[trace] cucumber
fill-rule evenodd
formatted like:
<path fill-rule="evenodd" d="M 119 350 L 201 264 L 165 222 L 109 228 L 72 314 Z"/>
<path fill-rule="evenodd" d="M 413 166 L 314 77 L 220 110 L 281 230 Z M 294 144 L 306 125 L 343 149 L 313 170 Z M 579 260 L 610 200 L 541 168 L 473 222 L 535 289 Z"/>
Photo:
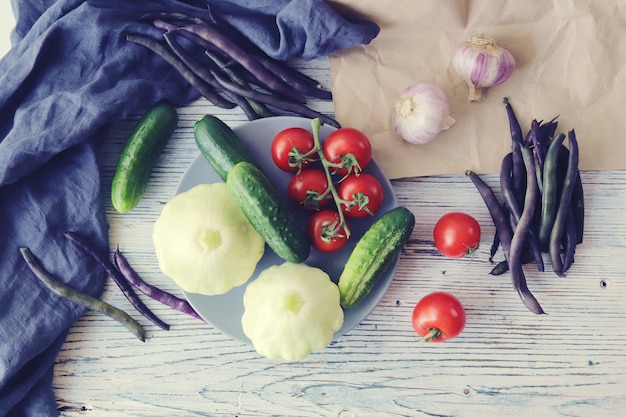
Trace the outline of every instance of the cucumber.
<path fill-rule="evenodd" d="M 143 196 L 152 168 L 177 126 L 178 120 L 178 115 L 175 108 L 165 103 L 159 103 L 146 111 L 128 138 L 120 155 L 112 181 L 111 190 L 111 198 L 113 207 L 121 213 L 125 213 L 135 208 Z"/>
<path fill-rule="evenodd" d="M 263 238 L 268 245 L 280 258 L 293 263 L 300 263 L 307 259 L 310 253 L 310 246 L 307 236 L 296 220 L 287 201 L 281 196 L 267 176 L 253 164 L 244 161 L 236 164 L 229 172 L 227 176 L 226 185 L 238 205 L 250 223 Z"/>
<path fill-rule="evenodd" d="M 194 135 L 196 143 L 203 156 L 206 158 L 216 173 L 225 181 L 228 173 L 237 163 L 245 161 L 258 166 L 255 159 L 250 151 L 236 135 L 233 130 L 218 118 L 212 115 L 205 115 L 194 124 Z"/>
<path fill-rule="evenodd" d="M 375 221 L 357 243 L 348 259 L 338 282 L 341 306 L 345 308 L 353 308 L 367 296 L 375 284 L 379 280 L 383 273 L 395 259 L 407 242 L 413 230 L 415 219 L 413 214 L 407 208 L 400 206 L 388 211 Z"/>

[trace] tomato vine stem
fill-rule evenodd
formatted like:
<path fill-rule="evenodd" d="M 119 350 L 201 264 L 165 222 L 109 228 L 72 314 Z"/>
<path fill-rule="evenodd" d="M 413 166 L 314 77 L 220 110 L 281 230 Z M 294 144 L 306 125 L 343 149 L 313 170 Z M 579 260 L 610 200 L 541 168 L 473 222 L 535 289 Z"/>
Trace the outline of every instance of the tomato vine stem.
<path fill-rule="evenodd" d="M 425 335 L 418 340 L 418 342 L 429 342 L 434 339 L 438 339 L 441 335 L 441 331 L 439 329 L 433 328 L 429 328 L 429 333 Z"/>
<path fill-rule="evenodd" d="M 314 118 L 311 123 L 314 140 L 314 148 L 304 156 L 315 151 L 319 157 L 321 163 L 327 179 L 328 185 L 328 189 L 322 194 L 323 198 L 329 191 L 337 208 L 339 219 L 339 224 L 336 229 L 343 228 L 347 238 L 350 238 L 350 231 L 348 226 L 341 206 L 346 202 L 340 198 L 334 185 L 330 169 L 335 167 L 338 165 L 328 161 L 322 150 L 320 135 L 320 128 L 323 122 L 320 118 Z"/>

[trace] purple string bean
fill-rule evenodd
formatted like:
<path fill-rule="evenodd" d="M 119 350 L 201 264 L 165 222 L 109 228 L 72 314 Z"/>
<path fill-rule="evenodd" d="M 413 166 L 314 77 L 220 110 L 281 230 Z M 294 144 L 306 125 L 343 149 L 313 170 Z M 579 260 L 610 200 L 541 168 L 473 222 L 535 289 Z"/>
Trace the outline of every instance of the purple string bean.
<path fill-rule="evenodd" d="M 190 41 L 194 44 L 206 50 L 220 55 L 226 57 L 222 50 L 221 50 L 216 46 L 198 35 L 188 30 L 183 27 L 179 27 L 170 31 L 175 33 L 185 38 Z"/>
<path fill-rule="evenodd" d="M 237 83 L 244 87 L 249 88 L 249 84 L 243 79 L 229 66 L 222 59 L 219 55 L 214 52 L 209 50 L 205 50 L 205 55 L 219 68 L 227 75 L 229 76 L 232 81 Z M 255 118 L 270 117 L 276 115 L 267 106 L 254 100 L 249 99 L 245 99 L 254 113 Z"/>
<path fill-rule="evenodd" d="M 535 169 L 535 179 L 541 191 L 543 188 L 543 181 L 542 177 L 543 165 L 544 158 L 545 156 L 542 148 L 539 143 L 538 133 L 539 125 L 536 119 L 531 122 L 531 128 L 527 136 L 526 145 L 525 145 L 533 150 L 533 154 Z"/>
<path fill-rule="evenodd" d="M 325 123 L 337 128 L 341 127 L 337 121 L 330 117 L 316 111 L 302 104 L 294 102 L 287 101 L 283 99 L 248 88 L 246 88 L 236 83 L 232 82 L 216 72 L 212 71 L 214 78 L 226 89 L 234 92 L 244 97 L 258 101 L 277 108 L 299 114 L 312 119 L 319 118 Z"/>
<path fill-rule="evenodd" d="M 260 48 L 227 23 L 213 17 L 209 6 L 206 19 L 175 12 L 151 12 L 144 15 L 141 19 L 151 21 L 154 26 L 164 31 L 169 49 L 152 39 L 138 38 L 142 35 L 131 35 L 130 40 L 142 44 L 161 56 L 177 68 L 180 73 L 210 101 L 220 100 L 228 102 L 229 109 L 238 104 L 250 120 L 275 115 L 265 104 L 307 117 L 325 119 L 326 123 L 339 127 L 335 120 L 313 111 L 305 105 L 307 96 L 332 101 L 332 93 L 322 88 L 319 82 L 284 63 L 270 57 Z M 212 70 L 219 71 L 221 78 L 219 83 L 202 67 L 204 63 L 197 63 L 190 53 L 181 48 L 177 48 L 170 33 L 175 33 L 204 49 L 212 60 L 217 57 L 224 65 L 213 66 Z M 240 90 L 223 85 L 224 78 L 242 86 Z M 252 98 L 248 95 L 259 92 L 263 94 L 263 89 L 266 93 L 263 101 Z M 232 101 L 232 103 L 220 96 L 220 94 Z"/>
<path fill-rule="evenodd" d="M 564 254 L 563 257 L 563 272 L 566 273 L 574 262 L 575 254 L 577 243 L 577 234 L 575 221 L 573 209 L 571 203 L 567 213 L 565 224 L 565 229 L 563 239 Z"/>
<path fill-rule="evenodd" d="M 275 74 L 268 70 L 255 59 L 253 55 L 249 54 L 215 28 L 207 24 L 196 24 L 186 25 L 183 29 L 195 34 L 216 46 L 231 58 L 245 68 L 257 78 L 268 90 L 297 102 L 302 103 L 306 103 L 306 98 L 287 84 Z"/>
<path fill-rule="evenodd" d="M 511 272 L 519 275 L 520 282 L 516 288 L 529 310 L 537 314 L 544 313 L 539 304 L 531 293 L 527 290 L 523 271 L 522 270 L 522 254 L 524 244 L 529 233 L 536 206 L 539 193 L 535 179 L 535 174 L 534 159 L 531 150 L 525 146 L 521 148 L 527 176 L 526 181 L 527 185 L 524 200 L 524 206 L 517 225 L 514 230 L 510 244 L 510 253 L 508 261 Z"/>
<path fill-rule="evenodd" d="M 178 26 L 174 24 L 169 21 L 167 21 L 159 19 L 155 19 L 152 23 L 155 28 L 160 29 L 166 31 L 173 31 L 177 30 Z"/>
<path fill-rule="evenodd" d="M 49 289 L 58 295 L 68 300 L 91 310 L 99 312 L 107 316 L 128 328 L 140 341 L 145 342 L 145 331 L 141 325 L 128 314 L 122 310 L 104 301 L 74 289 L 58 281 L 48 272 L 43 268 L 28 248 L 20 248 L 20 253 L 35 276 Z"/>
<path fill-rule="evenodd" d="M 204 21 L 200 22 L 196 18 L 194 23 L 205 24 L 209 25 L 220 32 L 240 48 L 250 55 L 252 59 L 257 61 L 269 71 L 277 76 L 297 91 L 310 96 L 328 100 L 332 99 L 332 95 L 330 91 L 322 89 L 320 83 L 283 63 L 270 57 L 260 48 L 227 22 L 221 20 L 211 15 L 211 22 Z M 162 19 L 167 16 L 161 14 Z M 176 15 L 171 17 L 176 20 Z M 191 17 L 187 21 L 193 21 Z"/>
<path fill-rule="evenodd" d="M 207 67 L 202 65 L 199 61 L 194 60 L 176 40 L 173 34 L 176 32 L 168 32 L 163 35 L 168 45 L 177 57 L 201 80 L 214 88 L 218 87 L 218 84 Z M 227 96 L 243 110 L 250 121 L 258 118 L 258 116 L 247 101 L 242 97 L 233 93 L 227 92 Z"/>
<path fill-rule="evenodd" d="M 523 195 L 525 187 L 524 180 L 525 176 L 523 159 L 521 153 L 521 148 L 523 145 L 524 140 L 520 124 L 512 107 L 507 97 L 503 101 L 509 122 L 509 127 L 512 143 L 512 155 L 513 161 L 512 178 L 515 195 L 519 196 Z"/>
<path fill-rule="evenodd" d="M 511 245 L 513 234 L 508 218 L 497 199 L 493 190 L 474 172 L 469 170 L 465 173 L 473 182 L 486 205 L 498 234 L 505 257 L 510 267 L 511 255 Z M 513 285 L 525 306 L 532 312 L 536 314 L 545 314 L 539 303 L 527 287 L 526 279 L 520 262 L 515 268 L 509 268 Z"/>
<path fill-rule="evenodd" d="M 73 232 L 65 232 L 64 236 L 76 245 L 87 254 L 93 258 L 102 266 L 117 285 L 127 299 L 135 308 L 141 314 L 163 330 L 169 330 L 169 325 L 160 319 L 141 301 L 128 282 L 124 278 L 111 261 L 106 257 L 101 254 L 84 238 L 78 234 Z"/>
<path fill-rule="evenodd" d="M 584 231 L 584 193 L 582 181 L 579 171 L 576 177 L 576 180 L 572 190 L 571 205 L 573 211 L 576 234 L 577 244 L 582 243 Z M 561 146 L 559 158 L 559 175 L 564 178 L 567 174 L 567 168 L 569 156 L 569 150 L 563 143 Z"/>
<path fill-rule="evenodd" d="M 275 74 L 286 83 L 297 91 L 305 95 L 325 100 L 332 100 L 332 94 L 330 91 L 322 89 L 320 83 L 307 77 L 303 77 L 301 73 L 295 73 L 292 69 L 279 64 L 265 56 L 254 55 L 260 64 Z"/>
<path fill-rule="evenodd" d="M 513 163 L 512 160 L 512 153 L 508 153 L 503 159 L 500 174 L 500 182 L 502 194 L 506 204 L 513 217 L 513 228 L 518 225 L 522 216 L 522 210 L 519 206 L 511 182 L 511 176 Z M 529 223 L 529 228 L 527 240 L 528 245 L 533 255 L 539 271 L 543 272 L 545 268 L 538 238 L 532 230 Z M 531 175 L 527 175 L 527 181 L 531 181 L 536 185 L 534 175 L 535 169 L 532 170 Z M 526 154 L 527 148 L 523 147 L 522 152 Z M 537 197 L 533 200 L 533 204 L 537 204 Z M 525 208 L 527 203 L 525 201 L 524 206 Z M 528 193 L 528 185 L 526 191 Z M 532 153 L 529 155 L 532 157 Z"/>
<path fill-rule="evenodd" d="M 579 155 L 578 144 L 574 130 L 568 131 L 569 152 L 569 156 L 567 169 L 561 194 L 559 200 L 555 218 L 550 234 L 549 243 L 550 256 L 554 272 L 561 277 L 564 273 L 563 266 L 563 262 L 560 251 L 561 245 L 561 241 L 565 228 L 567 213 L 571 204 L 571 199 L 573 191 L 577 178 L 579 172 L 578 167 Z"/>
<path fill-rule="evenodd" d="M 545 156 L 543 171 L 543 191 L 541 203 L 541 212 L 539 230 L 539 240 L 542 248 L 547 249 L 549 244 L 550 234 L 555 220 L 558 197 L 558 166 L 559 152 L 562 144 L 565 138 L 565 134 L 559 134 L 551 143 Z"/>
<path fill-rule="evenodd" d="M 202 80 L 194 73 L 174 54 L 164 45 L 157 41 L 149 37 L 136 34 L 126 34 L 126 40 L 139 44 L 147 48 L 156 54 L 160 56 L 176 69 L 187 81 L 192 86 L 205 98 L 210 102 L 215 105 L 222 108 L 229 109 L 234 108 L 235 104 L 223 98 L 206 83 Z"/>
<path fill-rule="evenodd" d="M 141 16 L 141 20 L 145 20 L 149 21 L 158 20 L 169 21 L 173 20 L 191 23 L 204 24 L 208 22 L 201 18 L 189 15 L 184 13 L 179 12 L 161 11 L 152 11 L 146 13 Z"/>
<path fill-rule="evenodd" d="M 126 280 L 139 291 L 153 299 L 167 306 L 189 315 L 198 319 L 203 320 L 197 312 L 196 312 L 186 299 L 179 298 L 144 281 L 132 267 L 119 249 L 114 252 L 114 261 L 117 268 Z"/>
<path fill-rule="evenodd" d="M 322 88 L 319 82 L 284 64 L 269 57 L 260 50 L 254 49 L 258 52 L 251 52 L 251 59 L 255 60 L 268 71 L 274 74 L 290 87 L 301 94 L 325 100 L 332 100 L 332 93 Z M 267 88 L 267 85 L 256 74 L 251 72 L 217 46 L 186 27 L 181 27 L 174 30 L 179 34 L 206 50 L 226 57 L 227 55 L 230 67 L 234 62 L 242 68 L 243 74 L 239 76 L 256 85 Z M 170 26 L 156 21 L 162 28 L 170 31 L 174 31 L 171 24 Z"/>

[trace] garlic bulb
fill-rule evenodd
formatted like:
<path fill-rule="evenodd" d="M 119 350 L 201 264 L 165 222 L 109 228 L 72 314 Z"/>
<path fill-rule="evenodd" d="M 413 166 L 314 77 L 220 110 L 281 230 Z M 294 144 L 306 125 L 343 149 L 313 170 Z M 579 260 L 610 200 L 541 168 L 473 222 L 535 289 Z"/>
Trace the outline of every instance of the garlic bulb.
<path fill-rule="evenodd" d="M 442 131 L 448 129 L 456 122 L 449 114 L 449 104 L 446 96 L 435 84 L 423 82 L 407 87 L 400 95 L 395 104 L 395 111 L 393 125 L 395 132 L 406 141 L 413 144 L 425 144 L 432 141 Z"/>
<path fill-rule="evenodd" d="M 473 102 L 481 101 L 482 89 L 501 84 L 509 78 L 515 69 L 515 61 L 511 53 L 505 49 L 496 45 L 496 43 L 493 39 L 487 38 L 483 35 L 479 35 L 474 37 L 458 46 L 454 52 L 452 59 L 452 64 L 455 69 L 466 81 L 470 89 L 469 100 Z"/>

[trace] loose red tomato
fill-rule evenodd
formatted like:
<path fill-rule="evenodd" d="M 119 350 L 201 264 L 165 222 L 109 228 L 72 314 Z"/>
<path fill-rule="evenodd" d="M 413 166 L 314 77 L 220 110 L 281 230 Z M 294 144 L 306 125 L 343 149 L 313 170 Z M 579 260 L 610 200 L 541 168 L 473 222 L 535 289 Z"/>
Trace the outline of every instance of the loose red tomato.
<path fill-rule="evenodd" d="M 323 210 L 313 214 L 307 222 L 306 228 L 306 232 L 309 238 L 311 245 L 318 250 L 324 252 L 331 252 L 336 251 L 344 247 L 347 243 L 349 239 L 346 234 L 337 211 L 331 210 Z"/>
<path fill-rule="evenodd" d="M 433 234 L 435 246 L 444 256 L 452 258 L 459 258 L 473 254 L 476 249 L 479 245 L 481 236 L 481 229 L 479 223 L 471 216 L 462 212 L 451 212 L 444 215 L 439 219 L 434 228 Z"/>
<path fill-rule="evenodd" d="M 459 335 L 465 327 L 466 321 L 466 316 L 465 311 L 460 301 L 454 295 L 444 292 L 434 292 L 423 297 L 415 306 L 412 315 L 412 324 L 416 332 L 422 337 L 419 341 L 432 342 L 442 342 L 453 338 Z"/>
<path fill-rule="evenodd" d="M 372 156 L 372 150 L 371 143 L 365 134 L 354 128 L 347 127 L 338 129 L 329 134 L 322 146 L 323 153 L 328 161 L 335 164 L 341 164 L 341 167 L 336 168 L 331 172 L 341 175 L 346 175 L 350 173 L 358 173 L 368 165 Z"/>
<path fill-rule="evenodd" d="M 366 173 L 362 173 L 358 175 L 349 175 L 340 183 L 337 192 L 340 199 L 348 202 L 342 205 L 342 209 L 346 216 L 353 218 L 362 218 L 370 216 L 377 212 L 380 208 L 383 202 L 384 196 L 383 189 L 379 181 L 372 175 Z"/>
<path fill-rule="evenodd" d="M 301 208 L 315 210 L 326 207 L 332 201 L 332 197 L 329 192 L 324 198 L 319 198 L 328 190 L 328 182 L 325 172 L 317 169 L 308 169 L 296 174 L 290 179 L 287 188 L 288 198 L 292 203 Z"/>
<path fill-rule="evenodd" d="M 313 135 L 311 132 L 303 128 L 294 127 L 285 129 L 278 133 L 274 138 L 271 147 L 271 152 L 272 158 L 277 167 L 284 171 L 291 172 L 296 172 L 301 169 L 312 163 L 316 158 L 309 157 L 305 158 L 302 156 L 313 150 L 315 145 Z"/>

